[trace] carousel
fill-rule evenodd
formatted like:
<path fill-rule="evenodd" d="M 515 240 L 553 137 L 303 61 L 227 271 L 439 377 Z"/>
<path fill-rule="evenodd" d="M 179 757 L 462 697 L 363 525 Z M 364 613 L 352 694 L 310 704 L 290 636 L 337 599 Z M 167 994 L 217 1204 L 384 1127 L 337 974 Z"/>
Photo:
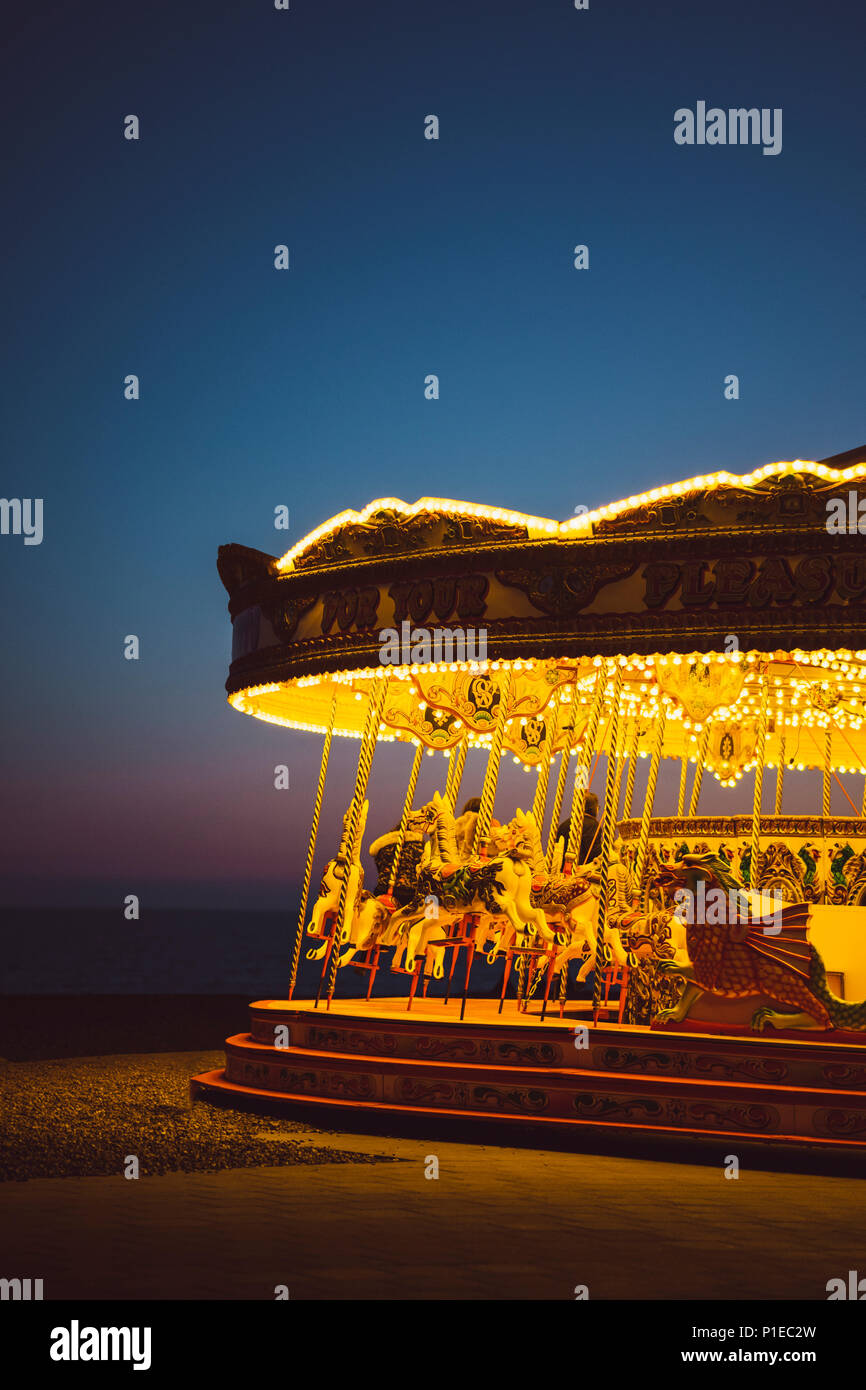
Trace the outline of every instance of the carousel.
<path fill-rule="evenodd" d="M 866 562 L 859 530 L 827 522 L 866 495 L 866 467 L 797 461 L 685 480 L 561 522 L 458 501 L 382 499 L 329 520 L 279 558 L 237 544 L 221 548 L 218 562 L 234 630 L 227 695 L 234 710 L 320 739 L 321 760 L 307 845 L 296 848 L 301 900 L 280 997 L 251 1004 L 250 1030 L 226 1040 L 226 1069 L 193 1078 L 193 1094 L 225 1102 L 286 1106 L 346 1125 L 360 1111 L 386 1119 L 433 1114 L 502 1134 L 510 1125 L 576 1137 L 588 1131 L 733 1138 L 851 1150 L 866 1147 Z M 338 842 L 320 843 L 329 767 L 339 740 L 347 740 L 356 778 Z M 376 753 L 385 742 L 406 746 L 389 804 L 371 806 L 368 791 Z M 424 756 L 438 754 L 439 786 L 418 796 Z M 524 770 L 518 799 L 503 771 L 512 760 Z"/>

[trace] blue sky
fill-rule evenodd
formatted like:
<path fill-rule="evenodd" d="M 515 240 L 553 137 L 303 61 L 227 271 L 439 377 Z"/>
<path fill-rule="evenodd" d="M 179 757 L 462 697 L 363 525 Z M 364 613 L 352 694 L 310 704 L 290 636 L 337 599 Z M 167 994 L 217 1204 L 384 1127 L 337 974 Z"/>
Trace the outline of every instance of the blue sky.
<path fill-rule="evenodd" d="M 293 0 L 291 9 L 182 0 L 124 8 L 97 2 L 86 8 L 51 5 L 14 21 L 2 98 L 10 141 L 3 293 L 8 328 L 2 362 L 5 435 L 3 495 L 44 497 L 45 539 L 38 548 L 1 536 L 4 778 L 13 813 L 3 848 L 4 890 L 31 900 L 138 891 L 210 904 L 226 895 L 275 902 L 302 860 L 317 745 L 236 715 L 223 701 L 231 633 L 215 565 L 218 544 L 232 540 L 278 553 L 334 512 L 381 495 L 464 497 L 560 518 L 647 487 L 721 467 L 742 471 L 774 458 L 826 456 L 864 441 L 862 17 L 851 4 L 630 4 L 441 0 L 435 6 Z M 674 110 L 697 103 L 783 109 L 783 151 L 674 144 Z M 325 816 L 333 828 L 350 774 L 346 747 Z M 273 791 L 274 762 L 289 763 L 293 791 Z M 292 531 L 276 534 L 271 519 L 278 503 L 290 506 Z M 141 661 L 122 660 L 125 634 L 140 635 Z M 383 759 L 383 801 L 404 771 Z M 273 270 L 275 244 L 290 246 L 291 270 Z M 590 246 L 590 270 L 573 270 L 574 244 Z M 123 378 L 140 375 L 141 400 L 123 400 Z M 140 117 L 141 140 L 123 140 L 123 117 Z M 424 400 L 424 376 L 440 376 L 440 400 Z M 739 375 L 740 400 L 723 399 L 726 374 Z M 439 115 L 440 140 L 422 138 L 427 114 Z"/>

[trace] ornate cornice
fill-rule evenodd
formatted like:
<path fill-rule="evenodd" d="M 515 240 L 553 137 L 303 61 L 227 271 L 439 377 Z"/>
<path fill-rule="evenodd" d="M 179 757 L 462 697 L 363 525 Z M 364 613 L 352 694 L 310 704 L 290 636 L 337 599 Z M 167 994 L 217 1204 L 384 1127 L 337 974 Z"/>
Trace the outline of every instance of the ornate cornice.
<path fill-rule="evenodd" d="M 783 815 L 761 816 L 760 833 L 765 836 L 819 837 L 823 836 L 862 837 L 866 834 L 866 818 L 842 817 L 824 817 L 816 815 Z M 652 818 L 650 824 L 650 839 L 677 839 L 683 836 L 738 837 L 750 837 L 752 829 L 752 816 L 742 814 L 729 816 L 667 817 Z M 625 842 L 637 839 L 640 831 L 640 820 L 634 819 L 620 822 L 618 832 Z"/>
<path fill-rule="evenodd" d="M 866 477 L 849 478 L 826 468 L 820 474 L 756 473 L 751 481 L 700 479 L 675 496 L 663 488 L 635 505 L 603 509 L 581 530 L 575 528 L 507 513 L 459 512 L 463 504 L 410 508 L 394 502 L 325 526 L 282 560 L 242 546 L 222 547 L 218 562 L 235 628 L 234 655 L 227 687 L 232 694 L 252 685 L 378 665 L 384 633 L 409 625 L 457 632 L 470 626 L 486 634 L 487 660 L 724 651 L 727 633 L 736 635 L 740 650 L 866 649 L 866 554 L 860 534 L 827 533 L 827 499 L 841 490 L 866 495 Z"/>

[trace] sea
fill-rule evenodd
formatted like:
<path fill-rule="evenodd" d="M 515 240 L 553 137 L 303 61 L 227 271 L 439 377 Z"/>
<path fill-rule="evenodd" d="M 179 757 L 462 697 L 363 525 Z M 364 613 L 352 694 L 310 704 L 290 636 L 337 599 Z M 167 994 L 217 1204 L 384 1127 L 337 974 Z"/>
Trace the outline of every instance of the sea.
<path fill-rule="evenodd" d="M 139 921 L 127 921 L 115 908 L 33 909 L 6 907 L 0 915 L 0 993 L 8 995 L 181 994 L 241 994 L 251 998 L 285 998 L 297 919 L 287 912 L 234 909 L 154 909 L 143 912 Z M 473 967 L 472 995 L 493 996 L 500 992 L 503 966 L 501 960 L 491 967 L 483 959 Z M 334 996 L 347 999 L 367 992 L 368 974 L 347 966 L 339 971 Z M 314 997 L 321 977 L 321 963 L 306 961 L 304 941 L 295 998 Z M 407 978 L 389 972 L 387 958 L 374 983 L 374 998 L 407 993 Z M 466 969 L 461 956 L 455 971 L 455 987 Z M 437 995 L 442 987 L 432 983 L 430 992 Z"/>

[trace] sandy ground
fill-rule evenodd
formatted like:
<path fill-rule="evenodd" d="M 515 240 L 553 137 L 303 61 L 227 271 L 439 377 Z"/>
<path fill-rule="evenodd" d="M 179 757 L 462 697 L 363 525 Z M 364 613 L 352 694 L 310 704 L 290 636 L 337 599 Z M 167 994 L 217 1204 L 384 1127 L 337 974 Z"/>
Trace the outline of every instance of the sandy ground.
<path fill-rule="evenodd" d="M 591 1298 L 826 1299 L 826 1280 L 866 1265 L 864 1187 L 857 1179 L 753 1170 L 744 1161 L 738 1181 L 727 1180 L 719 1167 L 404 1138 L 334 1134 L 294 1121 L 273 1121 L 198 1105 L 185 1111 L 185 1078 L 220 1061 L 218 1054 L 198 1053 L 8 1064 L 6 1099 L 29 1077 L 30 1111 L 20 1105 L 6 1164 L 25 1162 L 28 1147 L 40 1172 L 102 1171 L 103 1176 L 40 1176 L 0 1184 L 0 1225 L 4 1273 L 44 1278 L 46 1298 L 272 1299 L 279 1284 L 297 1299 L 573 1298 L 576 1285 L 587 1285 Z M 137 1142 L 154 1175 L 125 1180 L 118 1164 Z M 131 1111 L 122 1090 L 138 1075 L 138 1111 Z M 105 1171 L 106 1137 L 111 1135 L 111 1163 Z M 42 1094 L 38 1113 L 32 1109 L 34 1091 Z M 88 1078 L 95 1090 L 81 1100 Z M 211 1171 L 165 1171 L 180 1166 Z"/>

